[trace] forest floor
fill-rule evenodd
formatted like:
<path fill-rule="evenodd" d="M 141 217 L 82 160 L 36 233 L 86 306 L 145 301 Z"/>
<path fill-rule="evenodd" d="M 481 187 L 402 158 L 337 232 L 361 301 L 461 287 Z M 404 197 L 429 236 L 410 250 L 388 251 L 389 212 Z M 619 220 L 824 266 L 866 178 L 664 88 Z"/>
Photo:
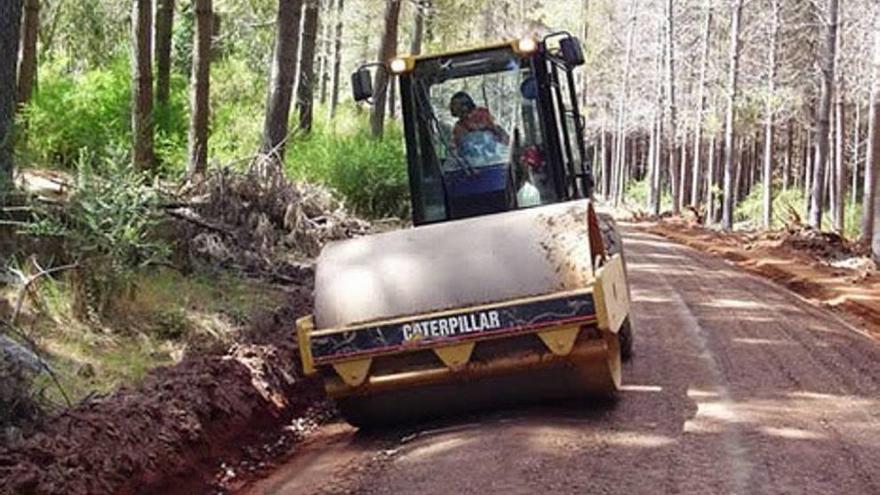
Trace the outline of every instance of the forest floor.
<path fill-rule="evenodd" d="M 12 445 L 0 447 L 0 493 L 51 493 L 80 494 L 103 493 L 190 493 L 225 492 L 267 466 L 266 462 L 287 451 L 320 423 L 335 414 L 324 398 L 321 383 L 302 377 L 294 334 L 295 319 L 311 309 L 311 289 L 307 287 L 290 287 L 280 304 L 259 310 L 228 346 L 192 350 L 176 364 L 154 368 L 139 382 L 103 396 L 90 397 L 44 422 L 35 432 Z"/>
<path fill-rule="evenodd" d="M 848 242 L 833 234 L 817 233 L 807 228 L 796 228 L 767 232 L 720 232 L 683 219 L 664 219 L 656 222 L 639 222 L 638 228 L 723 258 L 742 269 L 774 281 L 814 303 L 834 310 L 853 324 L 880 338 L 880 273 L 863 246 Z"/>
<path fill-rule="evenodd" d="M 252 177 L 222 172 L 197 185 L 169 214 L 168 231 L 175 253 L 166 265 L 142 269 L 132 293 L 117 297 L 109 313 L 84 321 L 72 316 L 70 282 L 64 277 L 45 276 L 31 286 L 5 280 L 0 283 L 0 324 L 16 320 L 18 347 L 28 342 L 47 364 L 60 386 L 41 373 L 33 383 L 35 396 L 50 395 L 52 407 L 29 423 L 3 427 L 0 438 L 0 494 L 43 493 L 225 493 L 263 469 L 277 456 L 288 454 L 301 439 L 336 412 L 324 398 L 323 385 L 302 375 L 295 335 L 295 320 L 311 312 L 313 275 L 311 261 L 325 242 L 390 227 L 385 224 L 373 226 L 349 214 L 321 187 L 278 180 L 268 190 Z M 26 273 L 39 255 L 31 253 L 6 269 Z M 64 407 L 59 390 L 74 404 Z"/>

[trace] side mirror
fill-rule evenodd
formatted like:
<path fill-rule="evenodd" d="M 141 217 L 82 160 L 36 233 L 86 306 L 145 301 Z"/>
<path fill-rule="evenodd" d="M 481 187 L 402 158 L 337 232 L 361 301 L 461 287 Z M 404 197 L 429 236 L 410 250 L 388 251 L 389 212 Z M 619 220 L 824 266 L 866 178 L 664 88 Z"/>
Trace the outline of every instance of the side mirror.
<path fill-rule="evenodd" d="M 372 79 L 370 71 L 366 68 L 362 67 L 352 74 L 351 81 L 354 100 L 357 102 L 365 101 L 373 96 Z"/>
<path fill-rule="evenodd" d="M 585 59 L 582 47 L 579 39 L 573 36 L 569 36 L 560 40 L 560 47 L 562 58 L 571 66 L 579 66 L 585 64 Z"/>

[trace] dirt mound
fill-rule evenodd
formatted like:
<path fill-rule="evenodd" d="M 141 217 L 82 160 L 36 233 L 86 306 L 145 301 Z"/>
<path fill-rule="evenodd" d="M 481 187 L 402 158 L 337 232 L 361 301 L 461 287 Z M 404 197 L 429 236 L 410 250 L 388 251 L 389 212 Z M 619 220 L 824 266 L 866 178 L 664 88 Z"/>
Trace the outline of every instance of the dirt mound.
<path fill-rule="evenodd" d="M 808 253 L 817 258 L 825 260 L 832 260 L 856 256 L 862 254 L 856 245 L 848 241 L 838 234 L 827 232 L 821 232 L 806 226 L 793 229 L 788 229 L 784 231 L 769 232 L 761 235 L 759 239 L 778 241 L 780 247 Z"/>
<path fill-rule="evenodd" d="M 640 224 L 657 221 L 657 229 L 662 232 L 675 231 L 692 234 L 706 241 L 711 241 L 716 244 L 740 247 L 747 250 L 767 248 L 780 249 L 806 256 L 813 260 L 828 264 L 839 260 L 870 255 L 868 249 L 862 244 L 848 240 L 834 232 L 822 232 L 796 222 L 790 222 L 785 229 L 765 231 L 745 230 L 736 230 L 732 232 L 724 232 L 703 225 L 693 218 L 678 217 L 659 219 L 649 218 L 637 219 L 630 220 Z"/>
<path fill-rule="evenodd" d="M 220 488 L 231 483 L 236 474 L 230 466 L 243 465 L 256 469 L 272 452 L 272 446 L 264 443 L 271 438 L 274 444 L 295 439 L 310 415 L 327 413 L 319 383 L 301 378 L 292 330 L 296 316 L 310 308 L 309 294 L 303 290 L 294 292 L 287 306 L 257 318 L 243 343 L 237 344 L 223 354 L 189 357 L 177 365 L 152 371 L 139 388 L 121 390 L 105 398 L 82 404 L 49 420 L 42 431 L 12 446 L 0 447 L 0 493 L 57 493 L 72 494 L 157 492 L 190 493 Z"/>
<path fill-rule="evenodd" d="M 867 256 L 867 247 L 848 241 L 833 233 L 821 233 L 807 227 L 790 227 L 785 230 L 768 232 L 720 232 L 679 220 L 668 220 L 659 222 L 642 224 L 640 228 L 703 251 L 723 257 L 744 269 L 774 281 L 807 298 L 841 312 L 844 318 L 876 335 L 880 335 L 880 274 Z"/>
<path fill-rule="evenodd" d="M 185 191 L 183 204 L 169 210 L 173 217 L 183 221 L 181 226 L 186 250 L 196 259 L 220 266 L 232 266 L 248 272 L 288 281 L 301 281 L 310 259 L 318 255 L 323 245 L 330 241 L 344 239 L 369 232 L 371 224 L 350 214 L 327 188 L 309 183 L 289 181 L 281 176 L 266 178 L 253 173 L 238 173 L 225 169 L 219 169 Z"/>

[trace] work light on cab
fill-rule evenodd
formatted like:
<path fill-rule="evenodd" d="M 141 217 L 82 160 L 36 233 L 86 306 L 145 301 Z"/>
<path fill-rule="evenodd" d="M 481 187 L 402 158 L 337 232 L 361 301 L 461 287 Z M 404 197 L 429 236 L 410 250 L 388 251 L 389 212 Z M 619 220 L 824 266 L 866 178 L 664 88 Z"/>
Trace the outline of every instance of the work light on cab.
<path fill-rule="evenodd" d="M 520 39 L 517 43 L 517 51 L 522 54 L 528 54 L 532 53 L 537 50 L 537 42 L 534 38 L 529 36 Z"/>
<path fill-rule="evenodd" d="M 402 58 L 396 58 L 391 61 L 390 66 L 392 73 L 396 74 L 400 74 L 406 72 L 408 68 L 408 65 L 406 60 Z"/>

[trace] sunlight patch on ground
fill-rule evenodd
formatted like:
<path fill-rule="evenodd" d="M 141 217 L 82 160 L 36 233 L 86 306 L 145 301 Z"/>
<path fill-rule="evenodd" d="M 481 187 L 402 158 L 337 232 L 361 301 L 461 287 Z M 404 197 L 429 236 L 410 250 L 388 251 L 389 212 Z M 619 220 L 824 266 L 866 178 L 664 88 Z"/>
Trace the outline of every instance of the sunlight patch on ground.
<path fill-rule="evenodd" d="M 627 262 L 627 268 L 632 271 L 660 272 L 667 276 L 674 276 L 691 275 L 687 270 L 681 270 L 671 269 L 669 265 L 667 265 L 656 263 L 639 263 Z"/>
<path fill-rule="evenodd" d="M 673 444 L 677 441 L 669 436 L 638 432 L 614 432 L 606 436 L 603 436 L 603 440 L 612 446 L 632 448 L 659 448 Z"/>
<path fill-rule="evenodd" d="M 713 302 L 699 305 L 712 308 L 731 309 L 771 309 L 768 305 L 753 301 L 734 299 L 716 299 Z"/>
<path fill-rule="evenodd" d="M 662 392 L 664 388 L 660 386 L 648 385 L 635 385 L 631 384 L 621 386 L 621 390 L 625 392 Z"/>
<path fill-rule="evenodd" d="M 430 444 L 423 446 L 417 447 L 408 453 L 407 457 L 413 460 L 418 460 L 421 458 L 442 455 L 451 450 L 463 446 L 469 441 L 460 437 L 453 437 L 446 439 L 437 439 L 431 440 Z"/>
<path fill-rule="evenodd" d="M 628 235 L 626 242 L 626 246 L 647 246 L 661 251 L 669 246 L 668 242 L 661 238 L 638 235 Z"/>
<path fill-rule="evenodd" d="M 637 303 L 641 304 L 644 303 L 655 303 L 659 304 L 671 302 L 669 298 L 659 297 L 649 297 L 641 295 L 638 290 L 633 290 L 633 296 Z"/>
<path fill-rule="evenodd" d="M 719 397 L 719 393 L 715 391 L 704 390 L 692 388 L 689 388 L 687 392 L 687 396 L 692 399 L 707 398 L 715 398 Z"/>
<path fill-rule="evenodd" d="M 615 447 L 646 449 L 661 448 L 675 443 L 677 439 L 667 436 L 654 433 L 634 431 L 601 431 L 594 435 L 584 436 L 583 422 L 579 425 L 553 426 L 538 428 L 530 428 L 526 433 L 528 440 L 529 452 L 544 454 L 551 456 L 559 455 L 561 450 L 575 448 L 581 449 L 590 446 L 608 445 Z"/>
<path fill-rule="evenodd" d="M 737 420 L 736 415 L 731 402 L 723 397 L 727 395 L 721 391 L 714 391 L 689 388 L 686 395 L 697 404 L 697 410 L 693 417 L 684 423 L 683 428 L 684 433 L 715 434 L 724 431 L 726 425 Z"/>
<path fill-rule="evenodd" d="M 676 260 L 689 261 L 689 258 L 685 256 L 672 254 L 652 253 L 650 257 L 657 259 L 672 260 Z"/>
<path fill-rule="evenodd" d="M 787 439 L 800 440 L 817 440 L 826 438 L 826 435 L 819 434 L 811 431 L 796 428 L 786 427 L 776 427 L 764 426 L 759 429 L 768 435 Z"/>
<path fill-rule="evenodd" d="M 778 345 L 789 346 L 796 345 L 794 342 L 781 340 L 772 339 L 750 338 L 741 337 L 737 338 L 733 338 L 732 342 L 737 344 L 758 345 Z"/>
<path fill-rule="evenodd" d="M 827 430 L 829 424 L 844 442 L 857 444 L 864 441 L 864 432 L 875 427 L 875 422 L 868 411 L 880 410 L 880 400 L 858 397 L 806 391 L 786 392 L 770 398 L 750 398 L 735 400 L 721 400 L 712 392 L 690 389 L 687 395 L 697 403 L 695 416 L 684 423 L 684 433 L 715 434 L 734 428 L 756 431 L 768 436 L 788 440 L 823 440 L 829 437 Z"/>

